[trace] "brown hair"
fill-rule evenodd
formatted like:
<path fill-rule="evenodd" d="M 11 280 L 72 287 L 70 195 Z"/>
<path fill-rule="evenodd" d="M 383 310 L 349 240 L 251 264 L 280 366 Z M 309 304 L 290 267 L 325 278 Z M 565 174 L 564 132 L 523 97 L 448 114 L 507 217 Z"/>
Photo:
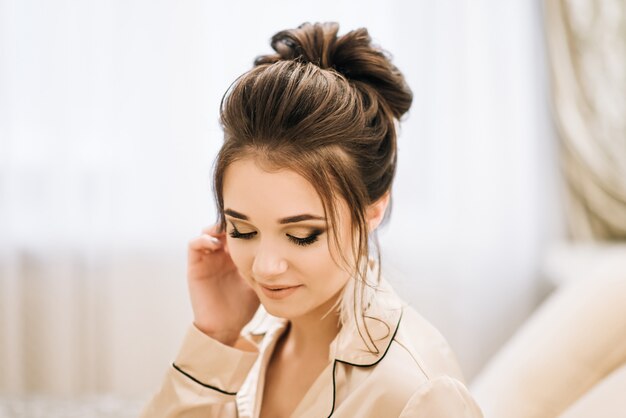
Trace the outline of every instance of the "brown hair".
<path fill-rule="evenodd" d="M 331 226 L 337 224 L 336 196 L 342 197 L 351 213 L 351 228 L 354 236 L 352 252 L 356 265 L 350 266 L 361 286 L 355 286 L 354 313 L 357 325 L 363 318 L 365 310 L 363 295 L 366 285 L 367 261 L 370 254 L 365 209 L 390 191 L 396 168 L 396 121 L 411 107 L 412 93 L 399 70 L 392 64 L 387 53 L 373 44 L 366 28 L 354 30 L 342 36 L 337 36 L 339 25 L 335 23 L 305 23 L 297 28 L 279 32 L 272 37 L 271 44 L 276 53 L 257 57 L 253 68 L 235 80 L 222 99 L 220 119 L 224 132 L 224 143 L 217 157 L 214 176 L 214 186 L 220 222 L 224 229 L 223 181 L 226 168 L 236 160 L 251 156 L 269 169 L 287 168 L 296 172 L 309 181 L 319 193 L 335 244 L 339 247 L 338 231 Z"/>

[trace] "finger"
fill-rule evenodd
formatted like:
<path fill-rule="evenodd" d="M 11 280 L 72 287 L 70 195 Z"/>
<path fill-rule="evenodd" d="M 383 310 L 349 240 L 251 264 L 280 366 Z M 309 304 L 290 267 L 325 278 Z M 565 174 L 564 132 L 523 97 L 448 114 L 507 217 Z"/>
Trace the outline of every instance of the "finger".
<path fill-rule="evenodd" d="M 219 223 L 214 225 L 208 226 L 202 229 L 202 233 L 218 237 L 224 236 L 225 232 L 224 231 L 220 231 L 220 227 Z"/>
<path fill-rule="evenodd" d="M 203 234 L 189 241 L 189 249 L 197 251 L 214 251 L 222 249 L 223 246 L 221 241 L 217 238 L 207 234 Z"/>

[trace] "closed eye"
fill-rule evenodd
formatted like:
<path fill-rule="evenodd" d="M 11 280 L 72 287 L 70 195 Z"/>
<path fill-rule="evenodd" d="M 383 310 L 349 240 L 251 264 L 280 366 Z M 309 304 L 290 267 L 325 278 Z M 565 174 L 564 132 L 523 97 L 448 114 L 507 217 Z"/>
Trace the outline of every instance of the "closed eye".
<path fill-rule="evenodd" d="M 236 227 L 233 224 L 233 229 L 229 234 L 232 238 L 241 239 L 250 239 L 254 237 L 257 233 L 258 232 L 254 231 L 246 233 L 242 233 L 238 231 Z"/>
<path fill-rule="evenodd" d="M 308 236 L 303 238 L 294 236 L 287 234 L 286 234 L 289 240 L 298 245 L 302 246 L 306 246 L 312 244 L 317 241 L 319 236 L 320 236 L 323 231 L 315 231 L 315 232 Z"/>
<path fill-rule="evenodd" d="M 286 234 L 287 238 L 293 243 L 300 246 L 305 246 L 310 245 L 318 241 L 319 236 L 325 231 L 322 230 L 314 230 L 311 234 L 305 237 L 300 237 L 288 234 Z M 229 236 L 236 239 L 240 239 L 249 240 L 253 238 L 257 235 L 258 231 L 244 232 L 240 232 L 235 225 L 231 223 L 233 229 L 229 232 Z"/>

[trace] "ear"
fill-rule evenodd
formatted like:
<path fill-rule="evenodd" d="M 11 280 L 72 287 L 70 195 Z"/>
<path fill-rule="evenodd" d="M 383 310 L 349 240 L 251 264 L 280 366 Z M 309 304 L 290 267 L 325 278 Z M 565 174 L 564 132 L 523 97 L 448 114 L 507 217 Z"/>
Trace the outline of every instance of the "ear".
<path fill-rule="evenodd" d="M 371 233 L 379 226 L 383 219 L 390 200 L 390 191 L 388 191 L 375 202 L 368 206 L 366 213 L 366 220 L 368 224 L 368 231 Z"/>

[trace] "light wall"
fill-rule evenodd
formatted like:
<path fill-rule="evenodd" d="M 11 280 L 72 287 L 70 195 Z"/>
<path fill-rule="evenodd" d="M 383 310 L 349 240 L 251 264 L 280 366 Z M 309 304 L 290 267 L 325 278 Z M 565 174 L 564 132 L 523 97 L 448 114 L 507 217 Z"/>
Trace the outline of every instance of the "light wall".
<path fill-rule="evenodd" d="M 393 217 L 381 235 L 386 270 L 405 298 L 442 330 L 454 348 L 470 379 L 538 303 L 543 253 L 562 234 L 554 138 L 549 119 L 541 11 L 539 2 L 480 0 L 358 2 L 350 1 L 287 2 L 125 1 L 107 2 L 0 0 L 0 394 L 38 392 L 64 394 L 107 392 L 139 395 L 155 389 L 191 318 L 184 279 L 186 242 L 215 219 L 210 186 L 211 164 L 222 137 L 217 122 L 219 99 L 234 78 L 249 68 L 255 55 L 270 52 L 269 39 L 274 32 L 308 21 L 338 20 L 342 31 L 367 26 L 375 41 L 391 52 L 415 94 L 415 102 L 401 129 L 398 173 L 394 190 Z"/>

